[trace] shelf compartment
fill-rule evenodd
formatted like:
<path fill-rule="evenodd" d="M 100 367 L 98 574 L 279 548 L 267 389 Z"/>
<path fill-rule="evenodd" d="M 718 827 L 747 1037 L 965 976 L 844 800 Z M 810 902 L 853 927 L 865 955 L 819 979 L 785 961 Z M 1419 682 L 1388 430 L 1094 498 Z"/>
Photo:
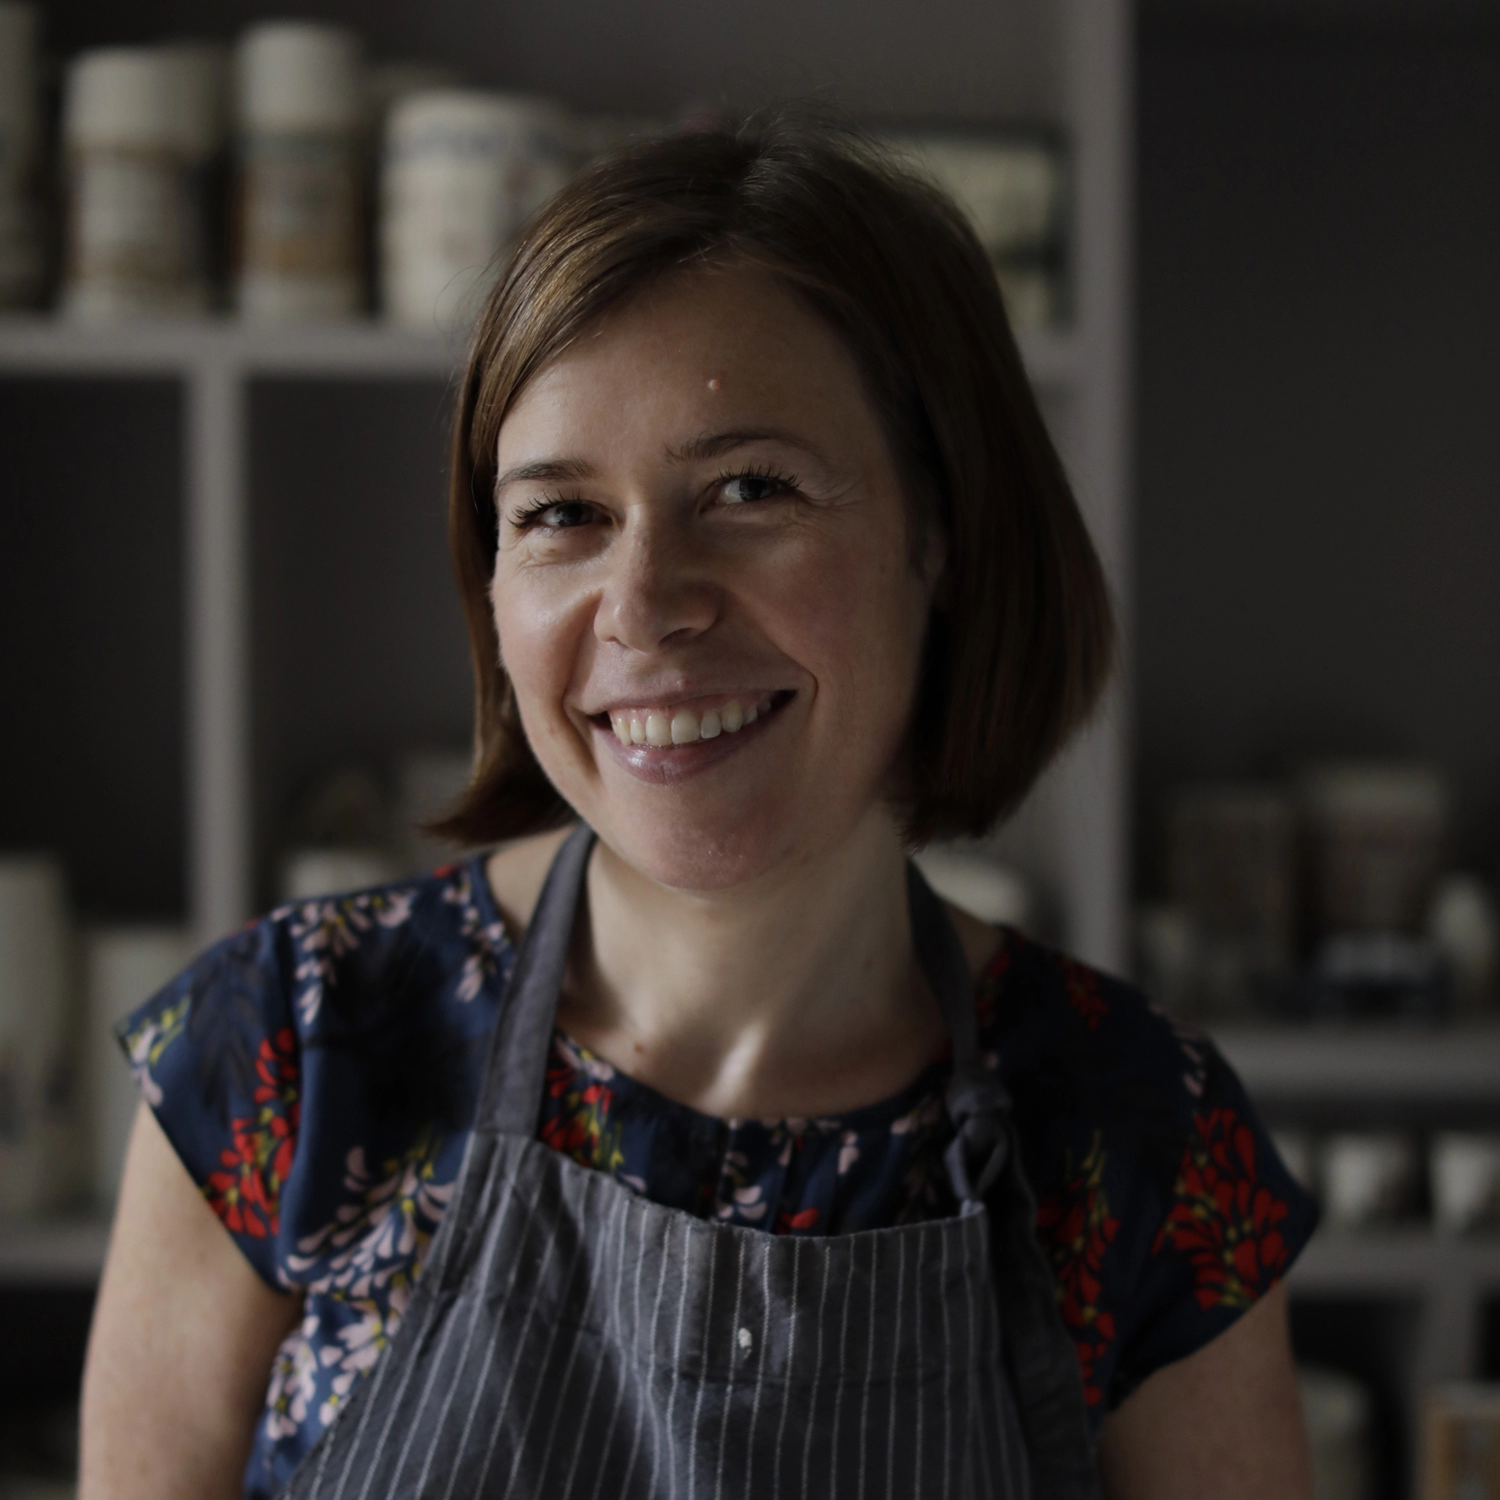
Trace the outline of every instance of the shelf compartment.
<path fill-rule="evenodd" d="M 0 741 L 0 847 L 55 849 L 66 863 L 74 903 L 91 918 L 180 920 L 185 901 L 183 530 L 181 454 L 183 409 L 180 386 L 171 380 L 106 378 L 19 380 L 0 375 L 0 453 L 5 454 L 5 503 L 0 509 L 0 697 L 15 710 Z"/>

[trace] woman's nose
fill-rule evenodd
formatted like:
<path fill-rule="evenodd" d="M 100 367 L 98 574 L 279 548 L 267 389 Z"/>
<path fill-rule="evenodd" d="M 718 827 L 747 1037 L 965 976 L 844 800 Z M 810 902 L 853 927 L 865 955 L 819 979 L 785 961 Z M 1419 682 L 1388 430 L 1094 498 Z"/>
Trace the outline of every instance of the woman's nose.
<path fill-rule="evenodd" d="M 680 644 L 706 631 L 718 617 L 719 593 L 687 541 L 672 528 L 642 526 L 612 548 L 605 562 L 607 570 L 594 620 L 597 638 L 614 642 L 632 651 L 652 652 L 669 645 Z"/>

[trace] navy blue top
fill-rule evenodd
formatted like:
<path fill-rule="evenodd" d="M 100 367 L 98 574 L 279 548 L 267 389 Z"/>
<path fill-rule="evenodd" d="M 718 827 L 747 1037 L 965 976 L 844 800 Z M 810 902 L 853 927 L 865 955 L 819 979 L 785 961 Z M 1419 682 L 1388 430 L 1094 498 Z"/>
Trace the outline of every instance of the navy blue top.
<path fill-rule="evenodd" d="M 376 1360 L 398 1325 L 457 1177 L 496 1010 L 515 952 L 477 859 L 421 879 L 281 908 L 217 945 L 118 1028 L 143 1093 L 206 1199 L 265 1283 L 304 1298 L 304 1318 L 278 1351 L 246 1475 L 246 1496 L 267 1496 L 283 1483 Z M 1206 1039 L 1161 1014 L 1135 991 L 1008 931 L 975 990 L 982 1053 L 1012 1093 L 1026 1173 L 1038 1198 L 1038 1234 L 1055 1270 L 1058 1302 L 1076 1346 L 1094 1424 L 1153 1371 L 1202 1347 L 1277 1282 L 1311 1234 L 1316 1208 L 1280 1162 L 1239 1083 Z M 940 1155 L 950 1135 L 941 1095 L 947 1064 L 937 1062 L 896 1097 L 837 1117 L 767 1121 L 714 1119 L 664 1097 L 556 1032 L 537 1133 L 544 1142 L 669 1207 L 775 1233 L 835 1234 L 919 1220 L 955 1210 Z"/>

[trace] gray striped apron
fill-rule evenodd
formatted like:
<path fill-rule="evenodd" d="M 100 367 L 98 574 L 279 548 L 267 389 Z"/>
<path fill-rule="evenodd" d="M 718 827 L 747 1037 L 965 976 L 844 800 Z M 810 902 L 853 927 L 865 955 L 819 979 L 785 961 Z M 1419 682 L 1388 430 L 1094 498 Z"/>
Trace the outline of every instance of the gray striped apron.
<path fill-rule="evenodd" d="M 784 1236 L 711 1222 L 651 1202 L 604 1173 L 581 1166 L 536 1139 L 545 1068 L 573 921 L 594 834 L 582 826 L 565 841 L 549 873 L 500 1009 L 476 1120 L 458 1181 L 402 1325 L 378 1363 L 281 1493 L 336 1500 L 384 1497 L 730 1500 L 742 1497 L 980 1497 L 984 1500 L 1081 1500 L 1098 1495 L 1076 1358 L 1057 1311 L 1052 1277 L 1033 1236 L 1034 1204 L 1021 1172 L 1003 1092 L 979 1061 L 969 964 L 942 906 L 912 866 L 907 871 L 915 949 L 952 1033 L 954 1071 L 947 1102 L 958 1131 L 946 1160 L 962 1210 L 953 1218 L 831 1237 Z"/>

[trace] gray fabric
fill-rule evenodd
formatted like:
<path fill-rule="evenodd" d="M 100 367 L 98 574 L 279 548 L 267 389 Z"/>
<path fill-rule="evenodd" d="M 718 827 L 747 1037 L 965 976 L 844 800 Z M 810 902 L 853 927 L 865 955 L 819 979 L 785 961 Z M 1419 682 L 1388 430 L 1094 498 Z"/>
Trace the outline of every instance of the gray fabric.
<path fill-rule="evenodd" d="M 970 1199 L 956 1218 L 836 1237 L 780 1236 L 706 1221 L 651 1203 L 608 1176 L 582 1167 L 533 1139 L 538 1098 L 519 1113 L 511 1091 L 530 1101 L 544 1066 L 562 967 L 592 835 L 583 828 L 565 843 L 535 913 L 498 1026 L 480 1111 L 463 1169 L 403 1323 L 387 1352 L 282 1493 L 325 1500 L 404 1496 L 593 1499 L 604 1496 L 729 1500 L 733 1497 L 942 1497 L 954 1500 L 1079 1500 L 1096 1494 L 1075 1358 L 1057 1317 L 1051 1280 L 1030 1228 L 1031 1206 L 1003 1115 L 998 1130 L 1003 1212 Z M 926 966 L 944 1012 L 972 1009 L 968 978 Z M 917 892 L 912 916 L 923 961 L 943 936 L 930 931 L 936 901 Z M 973 1020 L 954 1031 L 955 1075 L 975 1062 Z M 1019 1344 L 1001 1321 L 1014 1309 L 1024 1327 Z M 1026 1431 L 1011 1390 L 1019 1379 Z"/>

